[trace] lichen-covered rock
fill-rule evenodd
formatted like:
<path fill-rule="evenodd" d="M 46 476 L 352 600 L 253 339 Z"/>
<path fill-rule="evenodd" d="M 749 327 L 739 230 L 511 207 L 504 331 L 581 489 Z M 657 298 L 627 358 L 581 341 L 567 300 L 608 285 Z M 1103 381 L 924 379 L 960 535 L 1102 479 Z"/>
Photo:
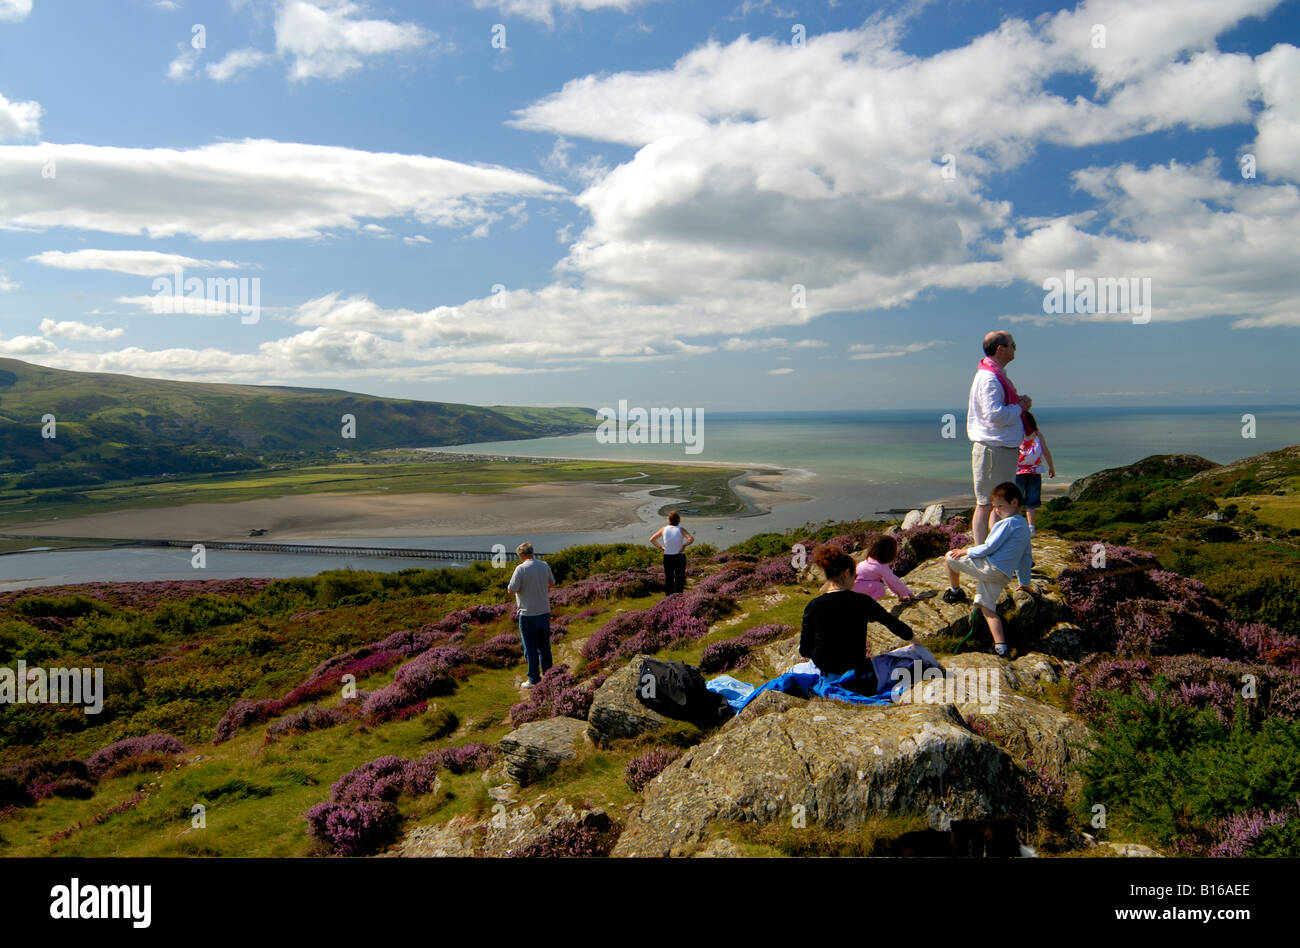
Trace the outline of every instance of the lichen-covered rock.
<path fill-rule="evenodd" d="M 1054 655 L 1037 652 L 1031 652 L 1018 657 L 1011 665 L 1021 683 L 1019 689 L 1040 694 L 1044 683 L 1055 683 L 1059 682 L 1068 664 Z"/>
<path fill-rule="evenodd" d="M 575 757 L 586 740 L 587 723 L 565 716 L 523 724 L 500 740 L 499 747 L 505 760 L 505 768 L 508 774 L 521 785 L 528 784 L 550 773 L 563 761 Z"/>
<path fill-rule="evenodd" d="M 952 706 L 861 707 L 830 701 L 813 701 L 783 712 L 752 716 L 745 711 L 666 768 L 645 790 L 645 799 L 614 848 L 613 855 L 662 856 L 690 853 L 711 823 L 788 820 L 798 814 L 811 826 L 839 829 L 855 828 L 877 814 L 925 813 L 932 827 L 945 830 L 953 819 L 982 819 L 997 816 L 1029 816 L 1020 773 L 1004 750 L 972 733 Z"/>
<path fill-rule="evenodd" d="M 648 656 L 636 655 L 631 662 L 611 675 L 596 692 L 588 713 L 589 735 L 592 741 L 602 744 L 621 738 L 630 738 L 662 728 L 668 723 L 666 718 L 641 703 L 636 692 L 639 682 L 639 671 L 642 661 Z"/>
<path fill-rule="evenodd" d="M 944 507 L 940 504 L 931 504 L 925 508 L 920 520 L 920 525 L 939 526 L 943 525 Z"/>

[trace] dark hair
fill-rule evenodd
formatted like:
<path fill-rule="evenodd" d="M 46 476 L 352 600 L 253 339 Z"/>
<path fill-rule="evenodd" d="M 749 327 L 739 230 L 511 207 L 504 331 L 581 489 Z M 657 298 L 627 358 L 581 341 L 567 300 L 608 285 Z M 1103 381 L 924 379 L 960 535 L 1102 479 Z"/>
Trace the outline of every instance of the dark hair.
<path fill-rule="evenodd" d="M 668 516 L 669 524 L 674 525 L 678 525 L 680 522 L 680 514 L 676 511 L 672 511 Z"/>
<path fill-rule="evenodd" d="M 892 535 L 883 534 L 872 543 L 868 551 L 868 557 L 885 564 L 892 563 L 898 554 L 898 542 Z"/>
<path fill-rule="evenodd" d="M 1037 422 L 1034 416 L 1031 412 L 1023 412 L 1022 419 L 1024 430 L 1026 436 L 1031 434 L 1038 430 Z"/>
<path fill-rule="evenodd" d="M 1018 485 L 1012 482 L 1004 482 L 997 485 L 991 493 L 991 499 L 995 498 L 999 498 L 1008 504 L 1014 500 L 1017 504 L 1023 504 L 1024 500 L 1023 495 Z"/>
<path fill-rule="evenodd" d="M 821 569 L 828 580 L 854 570 L 855 566 L 853 559 L 838 546 L 829 543 L 819 545 L 815 550 L 813 556 L 813 563 Z"/>
<path fill-rule="evenodd" d="M 986 356 L 992 358 L 999 347 L 1004 345 L 1011 346 L 1011 334 L 1004 331 L 995 331 L 987 334 L 983 342 L 983 350 Z"/>

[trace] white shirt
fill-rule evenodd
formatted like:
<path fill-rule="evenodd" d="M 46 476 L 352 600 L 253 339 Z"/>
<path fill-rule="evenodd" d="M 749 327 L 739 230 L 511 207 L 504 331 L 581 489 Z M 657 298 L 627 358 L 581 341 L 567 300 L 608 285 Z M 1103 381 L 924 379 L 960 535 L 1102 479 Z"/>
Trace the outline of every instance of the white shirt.
<path fill-rule="evenodd" d="M 682 530 L 679 526 L 667 525 L 663 530 L 661 537 L 664 553 L 668 555 L 675 555 L 681 553 L 683 549 L 683 543 Z"/>
<path fill-rule="evenodd" d="M 1002 385 L 995 374 L 987 369 L 981 367 L 976 373 L 970 390 L 967 421 L 968 438 L 973 442 L 979 442 L 988 446 L 1018 448 L 1024 437 L 1021 406 L 1017 404 L 1007 405 Z"/>

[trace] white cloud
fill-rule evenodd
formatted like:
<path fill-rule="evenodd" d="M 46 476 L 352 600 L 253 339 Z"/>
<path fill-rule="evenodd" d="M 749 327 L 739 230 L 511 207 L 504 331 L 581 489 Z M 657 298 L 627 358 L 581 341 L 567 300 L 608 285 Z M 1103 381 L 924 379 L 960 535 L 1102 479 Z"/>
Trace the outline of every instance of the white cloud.
<path fill-rule="evenodd" d="M 77 321 L 57 321 L 47 318 L 40 323 L 40 330 L 43 336 L 79 340 L 101 340 L 114 339 L 123 335 L 125 330 L 120 327 L 110 329 L 97 326 L 93 326 Z"/>
<path fill-rule="evenodd" d="M 173 0 L 155 0 L 154 6 L 158 9 L 168 11 L 174 11 L 180 8 L 179 7 L 178 3 Z"/>
<path fill-rule="evenodd" d="M 167 75 L 170 80 L 182 80 L 190 78 L 194 75 L 197 62 L 201 51 L 192 47 L 189 42 L 182 42 L 177 44 L 180 52 L 174 60 L 168 66 Z"/>
<path fill-rule="evenodd" d="M 39 134 L 39 122 L 43 109 L 36 101 L 12 102 L 0 94 L 0 140 Z"/>
<path fill-rule="evenodd" d="M 429 238 L 423 235 L 417 234 L 416 235 L 406 236 L 402 238 L 404 243 L 410 245 L 427 244 L 431 244 L 432 242 Z"/>
<path fill-rule="evenodd" d="M 0 339 L 0 352 L 9 355 L 28 355 L 52 353 L 58 350 L 54 344 L 39 336 L 18 336 L 7 339 Z"/>
<path fill-rule="evenodd" d="M 19 288 L 21 284 L 15 283 L 8 279 L 7 275 L 4 271 L 0 271 L 0 292 L 7 292 Z"/>
<path fill-rule="evenodd" d="M 578 11 L 589 11 L 611 9 L 626 13 L 652 0 L 475 0 L 475 8 L 480 9 L 496 9 L 506 15 L 518 15 L 544 23 L 549 26 L 553 25 L 556 12 L 571 13 Z"/>
<path fill-rule="evenodd" d="M 1265 108 L 1257 119 L 1258 135 L 1253 145 L 1259 175 L 1300 181 L 1300 49 L 1293 45 L 1280 44 L 1255 60 Z"/>
<path fill-rule="evenodd" d="M 152 251 L 115 251 L 92 249 L 86 249 L 72 252 L 46 251 L 27 258 L 44 266 L 68 270 L 102 270 L 127 274 L 134 276 L 156 276 L 171 275 L 176 269 L 244 269 L 247 265 L 225 260 L 217 261 L 198 259 L 182 255 Z"/>
<path fill-rule="evenodd" d="M 25 19 L 30 13 L 32 9 L 32 0 L 0 0 L 0 21 L 19 21 Z"/>
<path fill-rule="evenodd" d="M 720 348 L 729 351 L 748 351 L 774 349 L 826 347 L 827 343 L 821 340 L 811 339 L 800 340 L 792 342 L 784 338 L 776 337 L 769 338 L 732 338 L 725 340 L 720 344 Z"/>
<path fill-rule="evenodd" d="M 252 48 L 245 48 L 231 52 L 218 62 L 209 64 L 206 68 L 207 75 L 215 81 L 226 81 L 243 72 L 251 70 L 273 59 L 269 54 Z"/>
<path fill-rule="evenodd" d="M 202 240 L 263 240 L 314 238 L 336 228 L 358 228 L 360 218 L 412 217 L 421 224 L 444 227 L 487 227 L 502 215 L 506 197 L 553 194 L 562 190 L 531 175 L 494 166 L 468 165 L 433 157 L 367 152 L 341 147 L 247 140 L 184 150 L 128 148 L 83 145 L 0 146 L 0 188 L 7 200 L 0 208 L 0 228 L 66 227 L 160 238 L 188 233 Z M 51 182 L 31 170 L 49 157 L 57 158 L 60 176 Z M 64 168 L 75 168 L 76 187 L 63 187 Z"/>
<path fill-rule="evenodd" d="M 879 346 L 875 344 L 854 344 L 849 346 L 848 351 L 852 360 L 863 360 L 900 357 L 922 351 L 938 345 L 947 344 L 942 339 L 901 345 L 895 345 Z"/>
<path fill-rule="evenodd" d="M 784 375 L 793 374 L 795 370 L 792 368 L 785 367 L 781 368 L 773 369 L 767 372 L 768 375 Z"/>
<path fill-rule="evenodd" d="M 365 11 L 361 5 L 345 0 L 283 0 L 275 24 L 277 51 L 291 58 L 290 77 L 295 80 L 314 78 L 337 78 L 362 68 L 365 58 L 421 47 L 434 42 L 438 36 L 413 23 L 397 23 L 375 19 L 357 19 Z"/>

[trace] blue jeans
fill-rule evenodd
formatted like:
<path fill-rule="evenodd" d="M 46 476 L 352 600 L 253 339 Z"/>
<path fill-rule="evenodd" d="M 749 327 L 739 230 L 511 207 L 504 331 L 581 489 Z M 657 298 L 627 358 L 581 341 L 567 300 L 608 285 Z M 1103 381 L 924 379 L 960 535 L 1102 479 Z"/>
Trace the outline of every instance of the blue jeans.
<path fill-rule="evenodd" d="M 527 664 L 527 675 L 530 682 L 536 684 L 544 673 L 552 666 L 549 613 L 537 615 L 519 615 L 519 625 L 522 644 Z"/>

